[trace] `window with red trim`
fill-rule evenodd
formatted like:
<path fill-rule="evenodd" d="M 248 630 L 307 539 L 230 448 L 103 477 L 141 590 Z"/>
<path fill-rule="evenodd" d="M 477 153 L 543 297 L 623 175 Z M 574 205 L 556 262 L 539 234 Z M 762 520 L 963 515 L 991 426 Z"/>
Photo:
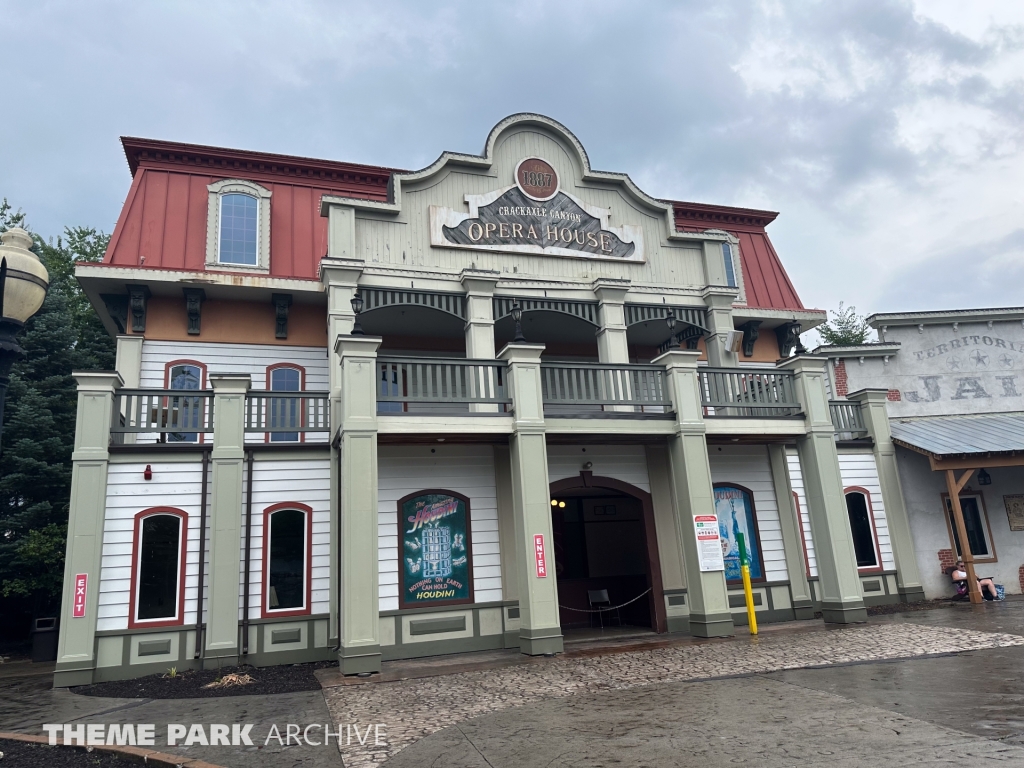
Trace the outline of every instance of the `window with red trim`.
<path fill-rule="evenodd" d="M 286 503 L 272 506 L 264 512 L 263 617 L 306 614 L 310 613 L 311 591 L 310 567 L 311 545 L 311 509 L 305 505 Z"/>
<path fill-rule="evenodd" d="M 181 510 L 170 508 L 156 508 L 140 512 L 135 516 L 131 586 L 132 596 L 130 626 L 162 626 L 182 623 L 187 529 L 187 514 Z"/>
<path fill-rule="evenodd" d="M 180 424 L 183 431 L 166 433 L 166 442 L 200 442 L 200 433 L 185 431 L 191 428 L 200 428 L 204 420 L 205 398 L 189 396 L 169 397 L 170 412 L 175 424 Z M 166 388 L 170 390 L 201 390 L 205 388 L 206 368 L 204 364 L 191 360 L 175 360 L 167 363 L 165 367 Z"/>
<path fill-rule="evenodd" d="M 865 489 L 846 489 L 845 494 L 846 502 L 858 569 L 877 569 L 881 567 L 869 494 Z"/>

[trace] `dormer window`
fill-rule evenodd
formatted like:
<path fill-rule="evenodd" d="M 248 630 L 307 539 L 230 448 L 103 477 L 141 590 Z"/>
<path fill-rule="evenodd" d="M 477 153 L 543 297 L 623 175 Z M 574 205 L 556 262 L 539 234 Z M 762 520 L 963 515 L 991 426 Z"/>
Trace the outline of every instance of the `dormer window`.
<path fill-rule="evenodd" d="M 256 266 L 258 262 L 257 246 L 258 236 L 258 216 L 259 202 L 257 198 L 247 195 L 234 193 L 220 196 L 221 211 L 218 262 L 223 263 Z"/>
<path fill-rule="evenodd" d="M 207 251 L 206 268 L 219 269 L 241 269 L 268 272 L 270 256 L 270 190 L 250 181 L 234 179 L 217 182 L 208 186 L 209 195 Z"/>
<path fill-rule="evenodd" d="M 732 245 L 727 242 L 722 244 L 722 250 L 727 282 L 728 287 L 737 287 Z"/>

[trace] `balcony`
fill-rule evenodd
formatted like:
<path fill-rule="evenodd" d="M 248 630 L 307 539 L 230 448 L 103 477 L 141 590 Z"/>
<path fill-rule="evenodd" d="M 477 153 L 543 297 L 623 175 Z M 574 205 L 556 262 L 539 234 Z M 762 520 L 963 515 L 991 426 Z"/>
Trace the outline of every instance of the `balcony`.
<path fill-rule="evenodd" d="M 786 418 L 799 416 L 803 410 L 795 394 L 794 375 L 790 372 L 771 369 L 727 368 L 702 368 L 697 371 L 704 416 L 711 418 Z"/>
<path fill-rule="evenodd" d="M 859 402 L 842 400 L 830 400 L 829 405 L 831 419 L 835 428 L 837 440 L 846 440 L 862 438 L 868 436 L 868 431 L 864 421 Z"/>
<path fill-rule="evenodd" d="M 513 400 L 505 379 L 505 363 L 493 360 L 379 357 L 377 361 L 377 393 L 378 413 L 416 413 L 434 415 L 477 412 L 496 413 L 509 411 Z"/>

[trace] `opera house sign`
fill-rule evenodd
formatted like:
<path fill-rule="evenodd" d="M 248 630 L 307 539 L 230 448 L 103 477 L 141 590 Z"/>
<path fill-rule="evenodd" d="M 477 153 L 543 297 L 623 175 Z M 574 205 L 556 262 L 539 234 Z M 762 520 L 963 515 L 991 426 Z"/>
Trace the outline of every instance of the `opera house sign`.
<path fill-rule="evenodd" d="M 482 195 L 466 195 L 470 213 L 430 205 L 430 237 L 433 246 L 641 263 L 645 261 L 641 227 L 630 225 L 615 227 L 609 225 L 610 210 L 589 205 L 560 189 L 557 173 L 549 163 L 539 158 L 524 158 L 516 167 L 514 184 Z"/>

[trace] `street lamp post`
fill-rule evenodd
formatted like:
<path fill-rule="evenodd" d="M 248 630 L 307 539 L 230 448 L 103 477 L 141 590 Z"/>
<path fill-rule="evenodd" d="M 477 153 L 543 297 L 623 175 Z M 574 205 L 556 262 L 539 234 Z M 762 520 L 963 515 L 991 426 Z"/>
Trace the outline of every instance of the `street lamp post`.
<path fill-rule="evenodd" d="M 48 272 L 37 256 L 30 251 L 33 241 L 28 232 L 20 228 L 14 228 L 0 235 L 0 440 L 2 440 L 4 406 L 10 371 L 16 359 L 25 353 L 17 343 L 16 336 L 24 326 L 25 322 L 38 311 L 42 304 L 48 288 Z"/>

